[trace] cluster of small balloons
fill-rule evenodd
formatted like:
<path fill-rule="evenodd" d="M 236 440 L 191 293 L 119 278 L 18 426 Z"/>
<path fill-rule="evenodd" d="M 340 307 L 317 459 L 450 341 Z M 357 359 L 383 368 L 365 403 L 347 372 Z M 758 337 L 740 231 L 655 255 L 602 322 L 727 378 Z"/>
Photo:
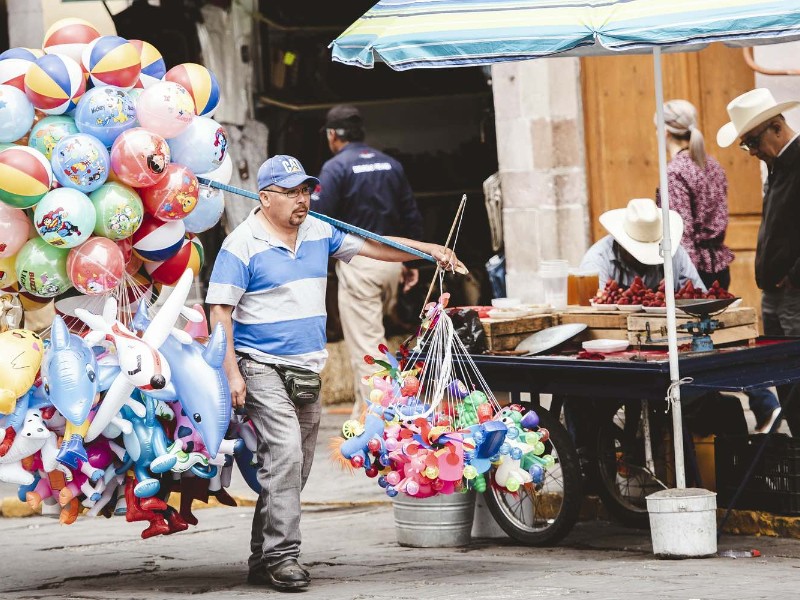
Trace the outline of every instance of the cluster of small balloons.
<path fill-rule="evenodd" d="M 222 191 L 199 184 L 198 176 L 228 184 L 232 171 L 226 131 L 211 118 L 221 101 L 216 76 L 203 66 L 185 62 L 168 70 L 158 50 L 148 42 L 101 34 L 90 22 L 70 17 L 56 22 L 46 33 L 41 49 L 13 48 L 0 54 L 0 290 L 18 293 L 26 308 L 38 307 L 74 288 L 79 294 L 102 295 L 121 288 L 127 276 L 172 286 L 187 268 L 196 273 L 202 265 L 203 249 L 195 235 L 217 224 L 225 207 Z"/>

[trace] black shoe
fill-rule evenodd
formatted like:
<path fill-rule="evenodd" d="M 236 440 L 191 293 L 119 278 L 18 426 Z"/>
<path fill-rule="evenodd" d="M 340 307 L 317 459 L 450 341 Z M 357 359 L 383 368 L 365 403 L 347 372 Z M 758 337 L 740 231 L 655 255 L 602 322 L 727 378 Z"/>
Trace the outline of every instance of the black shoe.
<path fill-rule="evenodd" d="M 307 571 L 300 566 L 296 559 L 289 559 L 265 569 L 266 576 L 270 584 L 279 591 L 296 591 L 307 587 L 310 583 L 310 577 Z"/>

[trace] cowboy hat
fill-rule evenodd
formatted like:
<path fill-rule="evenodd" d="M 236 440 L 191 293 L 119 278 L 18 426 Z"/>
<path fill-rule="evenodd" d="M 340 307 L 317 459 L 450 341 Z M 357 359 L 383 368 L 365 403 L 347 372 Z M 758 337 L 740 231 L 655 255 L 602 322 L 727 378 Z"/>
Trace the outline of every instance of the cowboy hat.
<path fill-rule="evenodd" d="M 660 243 L 663 237 L 662 211 L 651 198 L 638 198 L 630 200 L 626 208 L 616 209 L 605 212 L 599 217 L 599 221 L 615 240 L 637 260 L 646 265 L 654 265 L 663 264 L 663 259 L 660 254 Z M 677 252 L 683 233 L 683 220 L 677 212 L 670 210 L 670 236 L 672 244 L 672 256 Z"/>
<path fill-rule="evenodd" d="M 757 88 L 741 95 L 731 101 L 727 106 L 727 111 L 731 120 L 720 128 L 717 134 L 717 142 L 720 147 L 727 147 L 734 143 L 737 138 L 785 111 L 800 106 L 799 101 L 776 102 L 770 90 L 763 88 Z"/>

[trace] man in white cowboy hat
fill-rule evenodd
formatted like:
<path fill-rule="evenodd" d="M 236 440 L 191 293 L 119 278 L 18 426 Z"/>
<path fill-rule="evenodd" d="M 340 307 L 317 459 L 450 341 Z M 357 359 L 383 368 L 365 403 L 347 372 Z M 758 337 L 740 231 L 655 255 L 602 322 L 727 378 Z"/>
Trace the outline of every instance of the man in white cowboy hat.
<path fill-rule="evenodd" d="M 787 123 L 782 113 L 799 106 L 799 101 L 777 102 L 769 90 L 758 88 L 740 95 L 728 104 L 727 109 L 731 121 L 721 127 L 717 135 L 717 142 L 722 147 L 730 146 L 739 138 L 741 148 L 767 164 L 769 171 L 763 205 L 763 215 L 759 230 L 755 260 L 755 275 L 757 284 L 762 291 L 762 312 L 765 335 L 774 336 L 800 336 L 800 236 L 798 232 L 800 223 L 800 133 L 796 133 Z M 787 411 L 786 420 L 794 435 L 800 434 L 800 399 Z M 778 388 L 781 403 L 785 405 L 791 390 Z"/>
<path fill-rule="evenodd" d="M 579 269 L 598 270 L 601 285 L 610 280 L 615 280 L 620 286 L 629 287 L 636 276 L 640 276 L 647 288 L 656 289 L 664 276 L 663 263 L 660 245 L 663 235 L 662 211 L 651 198 L 638 198 L 630 200 L 626 208 L 610 210 L 600 216 L 600 222 L 610 234 L 595 243 L 585 254 Z M 672 245 L 672 258 L 676 290 L 690 280 L 696 288 L 706 289 L 688 254 L 680 245 L 683 229 L 683 220 L 677 212 L 670 210 L 670 233 Z"/>

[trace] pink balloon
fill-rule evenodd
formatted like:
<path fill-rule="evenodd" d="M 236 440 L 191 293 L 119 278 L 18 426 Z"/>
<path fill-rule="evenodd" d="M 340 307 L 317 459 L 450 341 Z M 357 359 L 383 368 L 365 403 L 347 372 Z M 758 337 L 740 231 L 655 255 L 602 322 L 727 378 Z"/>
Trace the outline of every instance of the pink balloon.
<path fill-rule="evenodd" d="M 170 163 L 170 149 L 163 137 L 138 127 L 125 131 L 117 137 L 113 144 L 110 155 L 112 169 L 120 181 L 136 188 L 155 185 L 159 180 L 165 176 L 167 167 Z"/>
<path fill-rule="evenodd" d="M 72 249 L 67 258 L 67 271 L 69 278 L 76 289 L 82 293 L 90 295 L 104 294 L 116 288 L 121 282 L 125 269 L 125 261 L 122 250 L 112 241 L 106 238 L 98 237 L 92 237 L 81 245 Z"/>
<path fill-rule="evenodd" d="M 171 81 L 161 81 L 145 89 L 139 96 L 136 102 L 136 112 L 140 125 L 150 131 L 166 138 L 174 137 L 182 133 L 191 123 L 194 116 L 194 100 L 187 90 L 179 84 Z"/>
<path fill-rule="evenodd" d="M 22 210 L 10 206 L 4 203 L 0 202 L 0 258 L 13 256 L 18 252 L 28 239 L 30 221 Z"/>

